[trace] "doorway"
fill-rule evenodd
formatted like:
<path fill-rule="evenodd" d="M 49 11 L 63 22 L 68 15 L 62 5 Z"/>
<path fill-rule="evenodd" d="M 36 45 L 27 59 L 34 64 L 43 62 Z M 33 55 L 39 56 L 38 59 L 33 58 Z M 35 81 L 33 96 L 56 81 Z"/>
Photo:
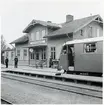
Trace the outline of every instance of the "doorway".
<path fill-rule="evenodd" d="M 69 66 L 74 67 L 74 55 L 75 57 L 74 50 L 74 45 L 68 45 L 67 48 L 68 60 L 68 66 L 71 67 Z"/>

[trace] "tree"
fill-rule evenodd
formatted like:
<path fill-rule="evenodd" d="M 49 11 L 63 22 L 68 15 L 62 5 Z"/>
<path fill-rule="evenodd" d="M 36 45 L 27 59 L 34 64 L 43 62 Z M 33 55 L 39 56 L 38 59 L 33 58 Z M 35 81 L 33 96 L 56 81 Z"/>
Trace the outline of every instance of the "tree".
<path fill-rule="evenodd" d="M 8 47 L 4 38 L 2 34 L 1 36 L 1 51 L 2 51 Z"/>

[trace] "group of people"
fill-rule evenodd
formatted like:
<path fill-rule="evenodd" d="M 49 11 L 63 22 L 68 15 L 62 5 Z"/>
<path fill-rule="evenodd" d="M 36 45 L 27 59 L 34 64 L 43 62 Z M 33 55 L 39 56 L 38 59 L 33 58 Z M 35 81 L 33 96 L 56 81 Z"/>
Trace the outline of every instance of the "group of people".
<path fill-rule="evenodd" d="M 17 68 L 18 64 L 18 60 L 17 55 L 14 59 L 14 67 Z M 8 63 L 9 61 L 7 57 L 6 58 L 5 60 L 6 68 L 8 68 Z"/>

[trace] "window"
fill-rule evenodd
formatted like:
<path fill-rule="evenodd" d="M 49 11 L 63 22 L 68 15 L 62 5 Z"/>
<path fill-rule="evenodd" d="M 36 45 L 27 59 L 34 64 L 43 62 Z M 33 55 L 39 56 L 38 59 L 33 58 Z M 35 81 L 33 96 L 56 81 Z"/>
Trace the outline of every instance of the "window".
<path fill-rule="evenodd" d="M 96 50 L 96 43 L 87 43 L 85 44 L 84 45 L 84 50 L 86 53 L 95 52 Z"/>
<path fill-rule="evenodd" d="M 13 59 L 13 52 L 11 52 L 11 59 Z"/>
<path fill-rule="evenodd" d="M 34 33 L 31 33 L 31 41 L 34 41 Z"/>
<path fill-rule="evenodd" d="M 56 59 L 56 54 L 55 47 L 51 47 L 51 55 L 52 59 Z"/>
<path fill-rule="evenodd" d="M 39 51 L 36 51 L 36 60 L 39 60 Z"/>
<path fill-rule="evenodd" d="M 30 53 L 30 59 L 34 59 L 34 52 L 32 53 Z"/>
<path fill-rule="evenodd" d="M 20 50 L 17 50 L 17 56 L 20 56 Z"/>
<path fill-rule="evenodd" d="M 98 27 L 97 29 L 97 37 L 101 36 L 100 35 L 100 31 Z"/>
<path fill-rule="evenodd" d="M 42 60 L 46 59 L 46 53 L 45 49 L 42 49 L 42 53 L 41 58 Z"/>
<path fill-rule="evenodd" d="M 82 29 L 80 35 L 83 36 L 83 31 Z"/>
<path fill-rule="evenodd" d="M 6 57 L 8 57 L 8 52 L 6 52 Z"/>
<path fill-rule="evenodd" d="M 27 56 L 27 51 L 28 50 L 24 49 L 24 56 Z"/>
<path fill-rule="evenodd" d="M 43 30 L 42 31 L 42 40 L 43 38 L 44 37 L 46 33 L 45 32 L 47 31 Z"/>
<path fill-rule="evenodd" d="M 36 40 L 40 40 L 39 31 L 37 31 L 36 34 Z"/>
<path fill-rule="evenodd" d="M 88 38 L 91 38 L 92 36 L 92 29 L 91 25 L 88 29 Z"/>

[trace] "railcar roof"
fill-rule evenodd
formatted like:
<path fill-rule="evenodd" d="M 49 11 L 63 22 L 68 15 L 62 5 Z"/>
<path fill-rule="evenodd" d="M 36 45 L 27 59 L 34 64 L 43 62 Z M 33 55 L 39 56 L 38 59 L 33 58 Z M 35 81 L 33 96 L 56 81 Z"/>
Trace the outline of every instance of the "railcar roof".
<path fill-rule="evenodd" d="M 103 41 L 103 39 L 104 37 L 97 37 L 95 38 L 89 38 L 78 40 L 67 41 L 67 42 L 63 44 L 63 46 L 66 45 L 74 44 L 83 43 L 95 42 L 99 41 Z"/>

